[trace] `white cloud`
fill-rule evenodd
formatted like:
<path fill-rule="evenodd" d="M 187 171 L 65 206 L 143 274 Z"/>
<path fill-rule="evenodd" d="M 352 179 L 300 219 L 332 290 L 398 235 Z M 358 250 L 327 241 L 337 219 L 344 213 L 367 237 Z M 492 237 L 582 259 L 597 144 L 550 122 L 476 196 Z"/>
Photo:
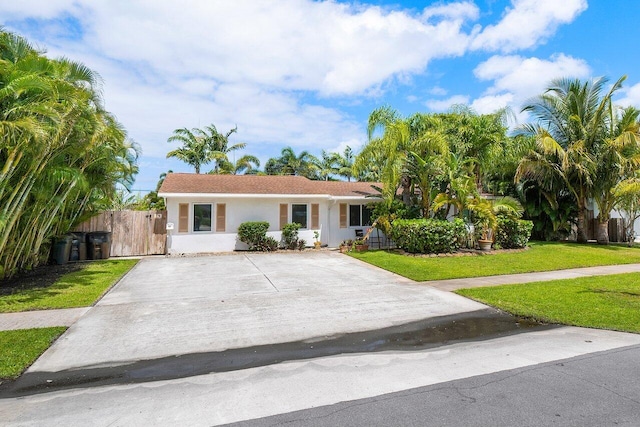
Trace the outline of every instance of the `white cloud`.
<path fill-rule="evenodd" d="M 446 89 L 443 88 L 438 86 L 435 86 L 429 90 L 429 93 L 435 96 L 443 96 L 447 94 L 448 93 Z"/>
<path fill-rule="evenodd" d="M 491 112 L 509 105 L 516 112 L 520 111 L 522 104 L 526 99 L 541 94 L 546 88 L 551 80 L 562 77 L 587 78 L 591 71 L 586 61 L 562 54 L 552 56 L 547 60 L 534 57 L 527 58 L 519 56 L 494 56 L 477 66 L 474 70 L 474 75 L 481 80 L 494 81 L 481 97 L 472 102 L 472 106 L 479 112 Z"/>
<path fill-rule="evenodd" d="M 634 106 L 640 109 L 640 82 L 632 86 L 623 88 L 617 92 L 623 96 L 623 97 L 615 101 L 616 104 L 625 107 L 630 106 Z"/>
<path fill-rule="evenodd" d="M 334 1 L 288 0 L 185 1 L 157 0 L 102 1 L 84 0 L 23 0 L 0 2 L 0 17 L 38 45 L 48 49 L 51 56 L 66 56 L 81 61 L 104 76 L 106 108 L 112 111 L 141 145 L 146 156 L 162 158 L 169 149 L 166 139 L 175 128 L 199 127 L 214 123 L 222 131 L 238 125 L 237 140 L 250 143 L 248 150 L 262 158 L 275 155 L 274 150 L 287 145 L 316 152 L 322 149 L 360 145 L 365 138 L 364 121 L 347 114 L 347 106 L 392 92 L 397 86 L 412 85 L 415 76 L 423 74 L 432 60 L 465 55 L 473 41 L 475 49 L 503 49 L 535 43 L 551 34 L 557 25 L 571 21 L 583 3 L 576 0 L 566 0 L 552 14 L 546 2 L 540 9 L 544 19 L 510 44 L 499 38 L 513 36 L 509 33 L 514 17 L 531 9 L 528 1 L 515 1 L 499 23 L 481 33 L 480 26 L 468 27 L 481 16 L 478 7 L 471 1 L 438 4 L 417 12 L 361 4 L 351 5 Z M 494 90 L 484 95 L 502 99 L 514 90 L 509 73 L 500 67 L 487 63 L 478 73 L 479 79 L 494 80 Z M 455 103 L 469 103 L 469 97 L 456 95 L 444 100 L 432 99 L 426 105 L 435 110 L 445 110 Z M 436 98 L 445 96 L 448 92 L 437 86 L 429 92 Z M 408 95 L 407 99 L 417 101 L 416 95 Z"/>
<path fill-rule="evenodd" d="M 511 52 L 517 50 L 531 47 L 547 39 L 554 34 L 559 25 L 572 22 L 575 18 L 587 8 L 587 0 L 512 0 L 512 7 L 507 10 L 499 23 L 485 27 L 475 38 L 471 44 L 471 49 L 482 50 Z"/>
<path fill-rule="evenodd" d="M 481 114 L 490 114 L 500 109 L 511 106 L 513 104 L 514 96 L 512 93 L 505 93 L 500 95 L 487 95 L 476 99 L 472 102 L 470 106 L 476 113 Z"/>
<path fill-rule="evenodd" d="M 458 104 L 469 104 L 469 97 L 462 95 L 455 95 L 446 99 L 440 100 L 432 99 L 425 102 L 425 104 L 430 110 L 438 112 L 444 111 L 448 110 L 451 106 Z"/>

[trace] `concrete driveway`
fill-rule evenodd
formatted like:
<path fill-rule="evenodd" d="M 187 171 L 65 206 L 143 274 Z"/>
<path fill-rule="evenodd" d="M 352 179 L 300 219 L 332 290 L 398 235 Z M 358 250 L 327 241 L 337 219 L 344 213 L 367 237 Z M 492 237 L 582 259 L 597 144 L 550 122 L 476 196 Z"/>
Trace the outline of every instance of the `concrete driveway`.
<path fill-rule="evenodd" d="M 639 335 L 566 327 L 545 328 L 523 333 L 447 343 L 431 348 L 423 347 L 354 352 L 330 351 L 311 357 L 277 358 L 282 350 L 294 352 L 323 345 L 323 352 L 346 336 L 354 346 L 369 340 L 376 347 L 377 332 L 401 330 L 414 321 L 426 336 L 456 327 L 468 315 L 490 311 L 486 307 L 456 295 L 405 279 L 338 253 L 309 251 L 301 253 L 273 254 L 239 254 L 223 256 L 144 259 L 94 307 L 76 322 L 16 383 L 9 393 L 0 394 L 0 417 L 4 425 L 37 426 L 41 425 L 82 426 L 174 425 L 209 426 L 267 416 L 370 397 L 569 358 L 600 351 L 640 344 Z M 251 356 L 275 351 L 270 363 L 251 363 Z M 429 321 L 451 315 L 450 325 L 433 325 Z M 368 336 L 357 331 L 377 331 Z"/>
<path fill-rule="evenodd" d="M 316 338 L 349 332 L 378 329 L 435 316 L 441 316 L 483 309 L 482 305 L 453 294 L 432 289 L 340 254 L 329 252 L 230 255 L 199 257 L 143 259 L 126 277 L 60 339 L 32 366 L 31 371 L 52 371 L 109 366 L 170 356 L 207 352 Z"/>

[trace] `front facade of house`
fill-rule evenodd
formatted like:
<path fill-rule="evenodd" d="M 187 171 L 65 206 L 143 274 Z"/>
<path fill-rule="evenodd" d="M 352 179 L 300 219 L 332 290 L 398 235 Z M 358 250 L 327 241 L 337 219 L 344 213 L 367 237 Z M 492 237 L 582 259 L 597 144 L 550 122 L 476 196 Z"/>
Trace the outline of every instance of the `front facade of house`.
<path fill-rule="evenodd" d="M 270 225 L 268 234 L 280 242 L 282 226 L 292 222 L 301 223 L 299 238 L 304 239 L 309 247 L 313 245 L 315 231 L 319 232 L 319 240 L 330 247 L 338 247 L 341 241 L 355 238 L 357 233 L 365 232 L 371 226 L 369 204 L 377 199 L 371 197 L 377 194 L 371 183 L 357 182 L 313 181 L 303 177 L 291 176 L 215 175 L 172 173 L 167 175 L 158 194 L 166 199 L 168 229 L 167 253 L 193 253 L 222 252 L 247 249 L 246 245 L 237 239 L 237 230 L 241 223 L 251 221 L 267 221 Z"/>

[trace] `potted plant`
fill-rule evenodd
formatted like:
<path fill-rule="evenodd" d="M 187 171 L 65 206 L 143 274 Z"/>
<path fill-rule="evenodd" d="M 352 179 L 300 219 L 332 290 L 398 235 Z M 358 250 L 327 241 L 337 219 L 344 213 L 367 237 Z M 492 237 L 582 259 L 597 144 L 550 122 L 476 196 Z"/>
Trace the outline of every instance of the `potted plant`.
<path fill-rule="evenodd" d="M 358 239 L 353 242 L 353 246 L 354 245 L 356 251 L 360 252 L 367 251 L 368 249 L 368 245 L 364 239 Z"/>
<path fill-rule="evenodd" d="M 490 225 L 490 220 L 484 220 L 479 222 L 479 227 L 482 231 L 481 232 L 481 237 L 477 240 L 478 244 L 481 251 L 490 251 L 493 243 L 493 230 Z"/>
<path fill-rule="evenodd" d="M 314 245 L 315 249 L 320 249 L 322 244 L 320 240 L 319 239 L 319 235 L 320 237 L 319 231 L 315 230 L 314 233 Z"/>
<path fill-rule="evenodd" d="M 345 240 L 341 242 L 340 247 L 340 251 L 341 253 L 345 253 L 349 251 L 352 248 L 353 242 L 352 240 Z"/>

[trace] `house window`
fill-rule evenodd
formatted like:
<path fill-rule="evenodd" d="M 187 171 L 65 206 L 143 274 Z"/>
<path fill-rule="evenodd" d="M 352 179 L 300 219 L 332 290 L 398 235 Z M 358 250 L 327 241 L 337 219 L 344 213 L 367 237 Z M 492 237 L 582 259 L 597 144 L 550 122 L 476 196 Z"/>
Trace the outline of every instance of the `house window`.
<path fill-rule="evenodd" d="M 307 204 L 291 204 L 292 214 L 292 222 L 301 224 L 301 228 L 306 229 L 307 227 Z"/>
<path fill-rule="evenodd" d="M 211 231 L 212 215 L 212 204 L 194 204 L 193 219 L 193 232 Z"/>
<path fill-rule="evenodd" d="M 364 226 L 371 226 L 371 216 L 372 210 L 364 205 L 349 205 L 349 225 L 353 227 Z"/>

